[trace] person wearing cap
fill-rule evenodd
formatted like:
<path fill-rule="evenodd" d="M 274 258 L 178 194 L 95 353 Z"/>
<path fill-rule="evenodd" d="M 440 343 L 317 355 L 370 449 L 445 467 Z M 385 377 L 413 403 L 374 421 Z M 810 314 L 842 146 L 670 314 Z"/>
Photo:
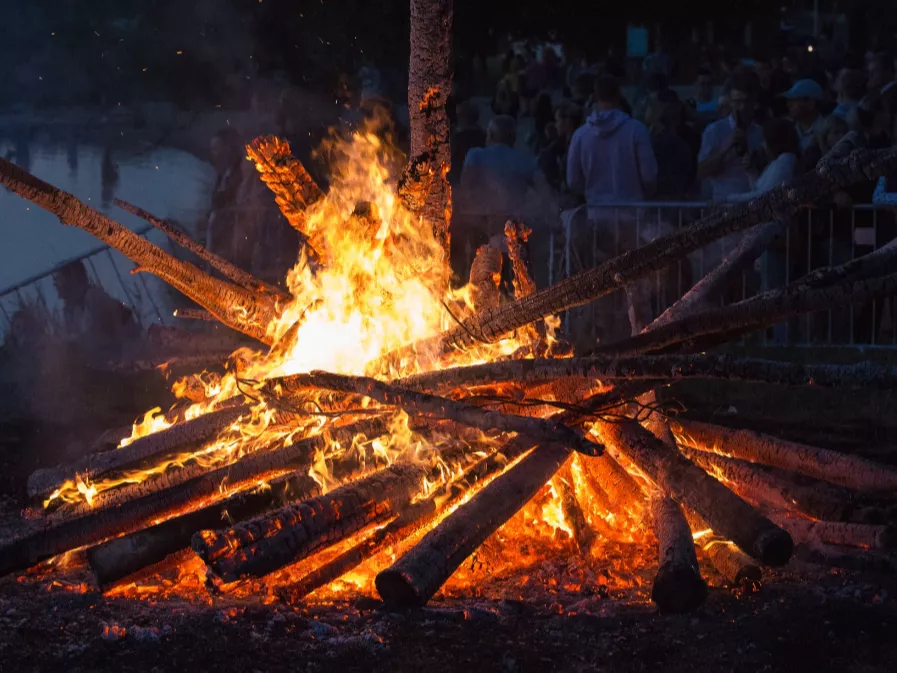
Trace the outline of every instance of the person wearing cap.
<path fill-rule="evenodd" d="M 809 149 L 816 141 L 817 135 L 821 132 L 824 121 L 823 117 L 819 111 L 819 103 L 823 97 L 822 87 L 815 81 L 811 79 L 802 79 L 795 82 L 791 89 L 782 94 L 788 103 L 789 114 L 794 123 L 798 136 L 801 150 Z"/>

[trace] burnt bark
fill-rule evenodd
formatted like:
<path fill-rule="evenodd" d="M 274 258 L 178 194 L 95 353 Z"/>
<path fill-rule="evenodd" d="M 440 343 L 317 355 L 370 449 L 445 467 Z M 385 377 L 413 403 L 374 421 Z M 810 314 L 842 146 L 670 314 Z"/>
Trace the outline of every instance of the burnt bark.
<path fill-rule="evenodd" d="M 658 541 L 659 551 L 659 567 L 655 577 L 651 596 L 661 612 L 670 613 L 680 613 L 692 611 L 704 603 L 707 596 L 707 586 L 700 574 L 692 533 L 679 504 L 668 497 L 657 494 L 651 497 L 651 511 L 654 531 Z"/>
<path fill-rule="evenodd" d="M 766 565 L 777 566 L 785 564 L 791 555 L 793 544 L 789 535 L 774 524 L 718 481 L 659 440 L 634 421 L 608 422 L 599 420 L 594 427 L 601 439 L 630 460 L 665 493 L 683 505 L 696 511 L 720 534 L 736 543 L 742 550 Z"/>
<path fill-rule="evenodd" d="M 603 448 L 561 423 L 550 419 L 538 419 L 495 412 L 445 398 L 396 387 L 369 377 L 347 376 L 325 372 L 313 372 L 309 374 L 299 374 L 269 381 L 265 385 L 272 394 L 276 386 L 287 394 L 310 389 L 325 389 L 367 396 L 383 404 L 395 406 L 413 414 L 425 414 L 443 418 L 483 430 L 494 429 L 524 434 L 534 439 L 544 441 L 561 442 L 586 455 L 599 455 Z"/>
<path fill-rule="evenodd" d="M 200 531 L 193 536 L 192 546 L 211 570 L 226 582 L 250 576 L 264 576 L 359 531 L 370 524 L 385 520 L 403 510 L 422 487 L 425 468 L 408 464 L 395 464 L 358 481 L 344 485 L 324 495 L 282 508 L 267 516 L 259 517 L 222 531 Z"/>
<path fill-rule="evenodd" d="M 80 228 L 117 250 L 137 264 L 139 270 L 151 272 L 210 312 L 225 325 L 265 343 L 271 343 L 266 333 L 267 327 L 275 315 L 275 307 L 272 299 L 229 282 L 223 281 L 206 274 L 194 265 L 179 260 L 155 245 L 99 212 L 92 209 L 71 195 L 44 182 L 7 160 L 0 158 L 0 183 L 20 196 L 57 216 L 62 223 Z"/>
<path fill-rule="evenodd" d="M 525 224 L 515 221 L 509 221 L 505 224 L 504 231 L 513 272 L 513 286 L 515 299 L 521 299 L 535 293 L 536 285 L 530 274 L 522 254 L 522 244 L 526 242 L 532 232 Z"/>
<path fill-rule="evenodd" d="M 420 606 L 426 604 L 463 561 L 498 528 L 525 505 L 555 473 L 569 457 L 569 450 L 561 444 L 546 444 L 538 446 L 517 464 L 489 484 L 445 519 L 416 545 L 390 567 L 377 575 L 375 583 L 378 593 L 387 604 L 398 606 Z"/>
<path fill-rule="evenodd" d="M 785 440 L 748 429 L 734 429 L 680 418 L 673 421 L 672 425 L 679 442 L 702 451 L 718 453 L 734 458 L 762 464 L 801 474 L 862 492 L 897 494 L 897 469 L 856 456 L 819 448 Z"/>
<path fill-rule="evenodd" d="M 405 190 L 425 190 L 420 194 L 421 208 L 413 210 L 421 216 L 425 225 L 431 227 L 436 238 L 442 245 L 447 260 L 449 245 L 449 226 L 451 219 L 451 189 L 447 177 L 451 165 L 450 130 L 446 104 L 452 89 L 452 38 L 453 0 L 411 0 L 410 54 L 408 100 L 410 123 L 410 148 L 409 169 L 403 182 Z"/>
<path fill-rule="evenodd" d="M 471 266 L 469 277 L 469 283 L 471 291 L 471 298 L 474 308 L 478 311 L 498 306 L 500 302 L 500 295 L 499 284 L 502 268 L 502 254 L 498 249 L 490 246 L 481 246 L 477 250 Z"/>

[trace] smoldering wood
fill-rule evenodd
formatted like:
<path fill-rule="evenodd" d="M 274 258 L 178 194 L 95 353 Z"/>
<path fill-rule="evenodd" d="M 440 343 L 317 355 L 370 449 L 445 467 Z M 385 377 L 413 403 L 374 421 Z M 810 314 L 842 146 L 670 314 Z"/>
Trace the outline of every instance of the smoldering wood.
<path fill-rule="evenodd" d="M 679 504 L 672 499 L 658 493 L 651 496 L 650 505 L 653 526 L 659 549 L 659 567 L 654 580 L 651 597 L 661 612 L 672 613 L 690 612 L 703 604 L 707 596 L 707 586 L 700 573 L 692 533 Z"/>
<path fill-rule="evenodd" d="M 504 227 L 504 233 L 508 248 L 508 256 L 511 262 L 513 273 L 513 280 L 514 298 L 518 300 L 536 293 L 536 286 L 523 257 L 523 245 L 528 239 L 532 232 L 526 225 L 518 221 L 509 220 Z"/>
<path fill-rule="evenodd" d="M 672 423 L 679 442 L 694 448 L 766 465 L 801 474 L 862 492 L 897 495 L 897 468 L 879 463 L 857 456 L 785 440 L 749 429 L 736 429 L 677 417 Z"/>
<path fill-rule="evenodd" d="M 57 216 L 61 222 L 86 231 L 135 262 L 139 270 L 151 272 L 210 312 L 225 325 L 265 343 L 270 343 L 266 331 L 276 312 L 273 300 L 265 295 L 250 291 L 238 285 L 212 277 L 190 263 L 179 260 L 152 243 L 101 213 L 89 207 L 72 195 L 52 186 L 5 159 L 0 158 L 0 183 L 21 197 Z"/>
<path fill-rule="evenodd" d="M 471 291 L 471 300 L 476 310 L 482 310 L 496 306 L 500 303 L 499 281 L 501 276 L 502 264 L 502 255 L 499 249 L 485 245 L 478 248 L 471 266 L 469 277 L 469 283 Z"/>
<path fill-rule="evenodd" d="M 361 395 L 374 399 L 382 404 L 399 407 L 410 413 L 432 415 L 484 430 L 499 430 L 524 434 L 536 440 L 561 442 L 586 455 L 599 455 L 603 448 L 562 423 L 546 419 L 529 418 L 487 410 L 449 399 L 393 386 L 369 377 L 348 376 L 324 372 L 313 372 L 269 380 L 266 385 L 269 394 L 276 395 L 275 386 L 287 394 L 310 389 L 325 389 Z"/>
<path fill-rule="evenodd" d="M 200 531 L 193 536 L 192 547 L 214 573 L 226 582 L 252 576 L 260 577 L 299 560 L 320 549 L 402 511 L 421 488 L 426 469 L 417 465 L 397 463 L 360 480 L 339 487 L 328 493 L 300 503 L 284 507 L 271 514 L 238 524 L 224 531 Z"/>
<path fill-rule="evenodd" d="M 555 478 L 554 482 L 558 487 L 564 519 L 571 529 L 573 540 L 580 554 L 584 559 L 589 560 L 592 555 L 592 548 L 596 539 L 596 532 L 589 523 L 585 515 L 583 507 L 580 502 L 573 484 L 569 469 L 563 469 Z M 568 464 L 573 459 L 572 455 L 568 460 Z"/>
<path fill-rule="evenodd" d="M 715 479 L 662 442 L 634 421 L 607 422 L 599 420 L 594 427 L 603 441 L 612 446 L 630 460 L 665 493 L 683 505 L 697 511 L 720 534 L 736 543 L 741 549 L 765 565 L 776 566 L 786 564 L 794 546 L 789 535 Z"/>

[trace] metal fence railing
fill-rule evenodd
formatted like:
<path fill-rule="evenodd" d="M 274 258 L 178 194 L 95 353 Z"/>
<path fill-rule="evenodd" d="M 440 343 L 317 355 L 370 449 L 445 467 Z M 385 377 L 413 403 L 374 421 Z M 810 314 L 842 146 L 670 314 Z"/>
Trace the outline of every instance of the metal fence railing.
<path fill-rule="evenodd" d="M 897 218 L 893 209 L 875 207 L 871 204 L 856 204 L 851 207 L 810 208 L 802 210 L 780 241 L 776 241 L 752 269 L 743 272 L 740 281 L 728 289 L 724 302 L 737 301 L 756 293 L 764 286 L 773 287 L 788 283 L 816 268 L 841 264 L 877 249 L 897 236 Z M 561 216 L 561 232 L 551 235 L 548 276 L 549 283 L 594 266 L 623 252 L 689 225 L 717 206 L 707 202 L 641 202 L 637 203 L 608 203 L 597 206 L 584 206 L 566 211 Z M 759 337 L 760 342 L 793 345 L 840 345 L 897 346 L 894 298 L 806 315 L 779 325 Z M 740 236 L 736 235 L 714 243 L 694 253 L 671 268 L 654 274 L 651 293 L 652 307 L 657 315 L 674 302 L 730 252 Z M 568 312 L 565 329 L 579 341 L 592 342 L 625 337 L 629 329 L 626 300 L 622 293 L 616 293 L 591 304 Z"/>
<path fill-rule="evenodd" d="M 38 312 L 38 316 L 51 328 L 61 326 L 62 304 L 54 287 L 53 278 L 57 271 L 75 261 L 83 261 L 91 282 L 99 287 L 131 309 L 139 325 L 146 327 L 149 322 L 167 323 L 168 312 L 162 304 L 158 291 L 154 292 L 144 273 L 130 274 L 135 264 L 108 246 L 102 244 L 80 255 L 63 260 L 47 270 L 0 290 L 0 334 L 4 338 L 13 325 L 16 314 L 24 309 Z M 151 226 L 134 231 L 143 237 L 154 230 Z"/>

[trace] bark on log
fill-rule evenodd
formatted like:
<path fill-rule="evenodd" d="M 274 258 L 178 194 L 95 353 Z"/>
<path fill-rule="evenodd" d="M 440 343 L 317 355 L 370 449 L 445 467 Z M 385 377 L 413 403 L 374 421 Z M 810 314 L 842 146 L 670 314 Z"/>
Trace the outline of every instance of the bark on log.
<path fill-rule="evenodd" d="M 396 387 L 369 377 L 347 376 L 325 372 L 314 372 L 307 374 L 299 374 L 265 382 L 267 391 L 275 396 L 275 388 L 279 388 L 287 394 L 308 389 L 325 389 L 367 396 L 383 404 L 396 406 L 414 414 L 432 415 L 483 430 L 494 429 L 524 434 L 536 440 L 564 443 L 574 450 L 591 456 L 601 454 L 602 447 L 561 423 L 547 419 L 538 419 L 506 414 L 502 414 L 444 398 Z"/>
<path fill-rule="evenodd" d="M 129 467 L 137 466 L 149 459 L 161 456 L 177 450 L 189 450 L 212 439 L 250 409 L 250 405 L 242 405 L 215 411 L 188 421 L 177 423 L 168 428 L 138 439 L 123 447 L 97 454 L 93 454 L 71 464 L 54 468 L 38 470 L 30 475 L 27 484 L 27 491 L 30 498 L 42 497 L 51 493 L 79 477 L 83 480 L 94 480 L 103 475 Z"/>
<path fill-rule="evenodd" d="M 897 528 L 891 525 L 876 525 L 812 520 L 808 519 L 782 515 L 773 515 L 773 520 L 789 532 L 796 541 L 804 543 L 824 543 L 886 551 L 893 551 L 897 546 Z"/>
<path fill-rule="evenodd" d="M 293 469 L 312 460 L 316 450 L 323 448 L 332 440 L 349 441 L 358 433 L 378 436 L 388 431 L 388 426 L 381 419 L 347 425 L 285 446 L 281 445 L 269 451 L 254 453 L 232 464 L 206 473 L 168 490 L 159 485 L 147 495 L 124 503 L 118 507 L 101 510 L 12 541 L 0 547 L 0 576 L 29 567 L 52 556 L 84 546 L 98 543 L 108 538 L 132 532 L 193 505 L 200 505 L 204 498 L 217 498 L 224 483 L 238 485 L 257 481 L 261 476 Z"/>
<path fill-rule="evenodd" d="M 897 572 L 897 559 L 891 554 L 885 554 L 874 551 L 859 551 L 854 548 L 823 544 L 811 544 L 801 543 L 795 547 L 795 557 L 802 562 L 831 567 L 842 568 L 855 571 L 870 573 L 878 573 L 891 575 Z"/>
<path fill-rule="evenodd" d="M 679 443 L 702 451 L 717 453 L 730 457 L 770 466 L 808 476 L 862 492 L 897 495 L 897 469 L 856 456 L 788 441 L 748 429 L 734 429 L 696 421 L 679 418 L 671 422 Z"/>
<path fill-rule="evenodd" d="M 575 377 L 608 381 L 623 379 L 675 380 L 689 378 L 699 378 L 750 381 L 787 385 L 810 385 L 826 387 L 841 387 L 848 386 L 883 389 L 897 388 L 897 368 L 865 362 L 854 365 L 803 364 L 721 355 L 688 354 L 627 357 L 595 357 L 516 360 L 450 368 L 396 379 L 393 383 L 403 388 L 440 392 L 505 382 L 527 383 Z"/>
<path fill-rule="evenodd" d="M 828 309 L 833 306 L 870 301 L 897 293 L 897 273 L 884 276 L 849 281 L 805 291 L 793 284 L 767 294 L 762 300 L 750 299 L 727 306 L 690 315 L 680 320 L 624 340 L 594 349 L 591 353 L 599 355 L 633 356 L 675 346 L 698 349 L 730 341 L 744 334 L 773 325 L 793 315 Z"/>
<path fill-rule="evenodd" d="M 743 552 L 733 543 L 715 534 L 705 520 L 692 510 L 685 510 L 686 518 L 693 534 L 704 533 L 695 542 L 709 558 L 711 563 L 724 579 L 729 586 L 738 587 L 747 592 L 753 592 L 758 588 L 762 575 L 760 567 L 754 563 L 753 559 Z"/>
<path fill-rule="evenodd" d="M 776 469 L 718 455 L 694 450 L 686 446 L 680 448 L 683 454 L 695 464 L 715 475 L 730 488 L 743 497 L 770 508 L 796 512 L 820 520 L 848 522 L 867 522 L 871 519 L 881 519 L 884 515 L 874 501 L 865 500 L 854 492 L 844 488 Z"/>
<path fill-rule="evenodd" d="M 471 290 L 471 299 L 475 310 L 479 311 L 498 306 L 500 302 L 500 294 L 499 285 L 502 268 L 502 255 L 499 249 L 485 245 L 478 248 L 471 266 L 469 277 L 469 283 Z"/>
<path fill-rule="evenodd" d="M 57 216 L 62 223 L 83 229 L 135 262 L 140 269 L 151 272 L 210 312 L 226 326 L 269 344 L 266 329 L 276 313 L 272 298 L 252 292 L 234 284 L 211 277 L 192 264 L 178 260 L 160 248 L 99 212 L 92 209 L 71 195 L 48 184 L 8 161 L 0 157 L 0 183 L 20 196 Z"/>
<path fill-rule="evenodd" d="M 192 536 L 200 530 L 218 527 L 224 521 L 236 522 L 244 520 L 289 502 L 308 499 L 320 494 L 320 485 L 308 475 L 296 475 L 276 480 L 266 488 L 237 493 L 227 498 L 197 510 L 121 537 L 110 540 L 87 550 L 87 559 L 100 587 L 104 589 L 145 568 L 164 561 L 168 556 L 189 548 Z"/>
<path fill-rule="evenodd" d="M 266 293 L 282 301 L 288 301 L 290 296 L 278 288 L 256 278 L 210 250 L 193 239 L 171 221 L 159 218 L 139 207 L 121 199 L 114 199 L 113 203 L 120 208 L 146 221 L 159 230 L 180 246 L 194 254 L 220 273 L 229 280 L 249 290 Z M 183 311 L 175 314 L 181 315 Z"/>
<path fill-rule="evenodd" d="M 434 528 L 413 548 L 387 569 L 377 575 L 375 582 L 378 593 L 387 604 L 398 606 L 420 606 L 425 605 L 463 561 L 498 528 L 525 505 L 567 460 L 570 451 L 561 444 L 544 444 L 537 447 L 517 464 L 488 485 Z"/>
<path fill-rule="evenodd" d="M 634 478 L 609 454 L 605 454 L 594 458 L 583 458 L 580 462 L 586 475 L 603 491 L 607 494 L 614 506 L 613 513 L 628 519 L 637 524 L 641 522 L 646 516 L 648 503 L 644 492 Z"/>
<path fill-rule="evenodd" d="M 783 565 L 790 557 L 793 547 L 791 537 L 723 485 L 633 421 L 615 422 L 598 421 L 594 427 L 603 441 L 627 457 L 663 491 L 685 506 L 697 511 L 719 534 L 733 541 L 744 551 L 764 564 L 772 566 Z"/>
<path fill-rule="evenodd" d="M 415 176 L 428 175 L 423 181 L 418 177 L 419 188 L 425 188 L 423 209 L 413 211 L 421 216 L 425 225 L 431 227 L 437 240 L 441 243 L 447 260 L 449 247 L 449 226 L 451 219 L 451 189 L 447 177 L 451 165 L 450 129 L 446 105 L 452 89 L 452 38 L 453 0 L 411 0 L 410 51 L 408 98 L 410 125 L 410 177 L 415 182 Z"/>
<path fill-rule="evenodd" d="M 358 481 L 342 486 L 322 496 L 280 509 L 271 515 L 250 520 L 224 531 L 201 531 L 193 537 L 192 546 L 213 572 L 227 582 L 250 576 L 260 577 L 301 559 L 324 546 L 328 546 L 359 531 L 368 525 L 388 518 L 402 511 L 420 490 L 426 471 L 424 467 L 407 464 L 396 464 Z"/>
<path fill-rule="evenodd" d="M 523 299 L 507 304 L 464 321 L 464 324 L 409 348 L 431 350 L 437 345 L 446 350 L 468 347 L 476 340 L 494 341 L 517 328 L 535 321 L 590 302 L 670 265 L 690 253 L 726 235 L 745 230 L 759 223 L 792 216 L 803 204 L 813 203 L 832 190 L 885 175 L 897 168 L 897 148 L 878 151 L 858 150 L 846 157 L 834 160 L 815 172 L 797 178 L 790 184 L 776 188 L 756 199 L 712 214 L 676 233 L 657 240 L 639 249 L 630 251 L 593 269 L 578 273 L 548 288 Z"/>
<path fill-rule="evenodd" d="M 700 574 L 692 533 L 679 504 L 668 497 L 657 494 L 651 497 L 651 509 L 653 526 L 659 545 L 659 566 L 652 589 L 652 599 L 657 605 L 660 611 L 666 613 L 680 613 L 692 611 L 704 603 L 707 596 L 707 586 Z"/>

